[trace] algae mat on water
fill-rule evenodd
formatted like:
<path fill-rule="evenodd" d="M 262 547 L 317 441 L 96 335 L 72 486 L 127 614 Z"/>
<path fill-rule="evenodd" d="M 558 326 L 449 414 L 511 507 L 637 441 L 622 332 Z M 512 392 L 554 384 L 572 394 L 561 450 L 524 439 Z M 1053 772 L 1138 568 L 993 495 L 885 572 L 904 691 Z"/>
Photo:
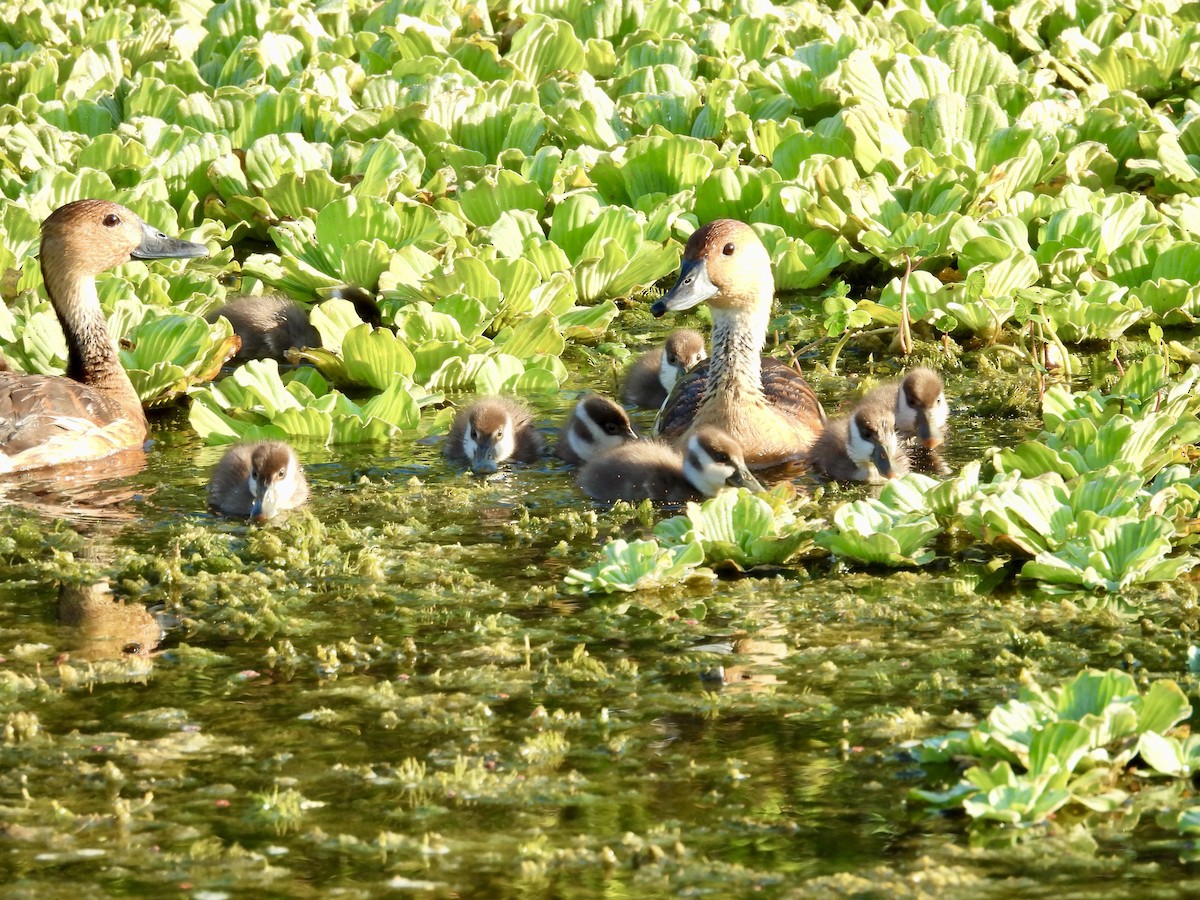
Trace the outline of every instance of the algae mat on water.
<path fill-rule="evenodd" d="M 771 577 L 728 580 L 611 598 L 579 598 L 562 592 L 561 578 L 609 536 L 644 534 L 646 515 L 582 506 L 555 462 L 485 483 L 447 469 L 433 446 L 395 446 L 387 457 L 362 451 L 315 454 L 310 474 L 318 490 L 311 509 L 265 528 L 229 524 L 194 512 L 207 466 L 218 455 L 163 427 L 149 470 L 128 481 L 133 522 L 86 518 L 67 525 L 9 508 L 0 545 L 0 634 L 4 643 L 1 762 L 5 882 L 30 894 L 155 893 L 185 885 L 199 893 L 300 895 L 312 884 L 370 895 L 390 888 L 448 895 L 589 895 L 928 893 L 943 895 L 1034 893 L 1059 885 L 1099 893 L 1124 876 L 1185 886 L 1188 874 L 1171 861 L 1188 846 L 1169 832 L 1122 819 L 1063 824 L 1015 847 L 999 832 L 967 851 L 960 823 L 905 809 L 908 789 L 931 778 L 896 747 L 982 718 L 1024 679 L 1054 681 L 1084 665 L 1176 674 L 1196 617 L 1196 588 L 1182 582 L 1104 600 L 1017 590 L 987 558 L 886 576 L 833 569 L 821 561 Z M 136 611 L 148 606 L 169 622 L 165 636 Z"/>

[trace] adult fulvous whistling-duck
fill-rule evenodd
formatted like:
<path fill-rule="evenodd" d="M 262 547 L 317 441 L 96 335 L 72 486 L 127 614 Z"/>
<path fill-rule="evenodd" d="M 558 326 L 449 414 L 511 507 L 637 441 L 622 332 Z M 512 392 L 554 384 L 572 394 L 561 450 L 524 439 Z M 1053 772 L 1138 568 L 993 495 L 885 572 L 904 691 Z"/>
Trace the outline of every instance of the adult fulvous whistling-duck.
<path fill-rule="evenodd" d="M 208 255 L 206 245 L 169 237 L 121 205 L 103 200 L 83 199 L 59 207 L 43 223 L 39 259 L 46 290 L 65 334 L 69 361 L 65 377 L 0 372 L 0 474 L 104 458 L 116 452 L 142 447 L 147 435 L 147 423 L 141 403 L 120 361 L 117 347 L 108 330 L 96 290 L 95 275 L 132 259 L 194 258 Z"/>

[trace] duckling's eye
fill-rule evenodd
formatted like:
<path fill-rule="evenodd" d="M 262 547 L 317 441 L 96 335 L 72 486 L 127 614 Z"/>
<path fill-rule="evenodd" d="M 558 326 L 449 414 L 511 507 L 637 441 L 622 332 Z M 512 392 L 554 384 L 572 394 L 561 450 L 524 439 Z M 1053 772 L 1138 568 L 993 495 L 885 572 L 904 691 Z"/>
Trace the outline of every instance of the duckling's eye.
<path fill-rule="evenodd" d="M 611 435 L 615 435 L 619 433 L 619 427 L 617 423 L 613 422 L 609 422 L 604 426 L 607 433 Z"/>
<path fill-rule="evenodd" d="M 117 214 L 111 213 L 103 218 L 103 224 L 107 227 L 114 227 L 121 224 L 121 219 Z"/>
<path fill-rule="evenodd" d="M 736 248 L 734 243 L 730 242 L 724 246 L 722 251 L 724 255 L 729 256 L 733 255 Z"/>
<path fill-rule="evenodd" d="M 469 435 L 472 440 L 478 440 L 478 434 L 474 425 L 469 426 Z"/>
<path fill-rule="evenodd" d="M 711 453 L 712 460 L 719 464 L 727 464 L 730 462 L 730 458 L 728 454 L 721 452 Z"/>
<path fill-rule="evenodd" d="M 668 353 L 667 358 L 668 362 L 670 366 L 676 366 L 678 363 L 677 357 L 672 353 Z"/>

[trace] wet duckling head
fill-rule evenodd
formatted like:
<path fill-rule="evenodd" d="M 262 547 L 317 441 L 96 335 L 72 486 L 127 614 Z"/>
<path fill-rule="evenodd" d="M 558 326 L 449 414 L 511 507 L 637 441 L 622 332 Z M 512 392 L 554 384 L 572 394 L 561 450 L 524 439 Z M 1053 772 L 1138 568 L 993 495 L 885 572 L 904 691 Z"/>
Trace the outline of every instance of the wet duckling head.
<path fill-rule="evenodd" d="M 686 244 L 677 281 L 670 291 L 653 304 L 651 311 L 657 318 L 669 311 L 686 310 L 706 301 L 713 310 L 730 312 L 749 311 L 768 314 L 774 294 L 774 281 L 769 254 L 754 230 L 744 222 L 728 219 L 720 219 L 704 225 L 693 233 Z"/>
<path fill-rule="evenodd" d="M 300 505 L 307 498 L 308 488 L 301 466 L 293 450 L 288 444 L 278 441 L 264 441 L 254 446 L 250 458 L 250 469 L 247 482 L 252 498 L 250 516 L 258 521 L 266 521 L 281 511 Z"/>
<path fill-rule="evenodd" d="M 619 446 L 627 441 L 638 439 L 627 413 L 620 405 L 601 395 L 588 395 L 578 402 L 564 431 L 563 437 L 579 461 L 587 461 L 602 452 Z"/>
<path fill-rule="evenodd" d="M 940 445 L 944 438 L 944 431 L 949 413 L 942 378 L 929 368 L 918 368 L 910 371 L 902 382 L 897 396 L 895 413 L 896 425 L 901 432 L 915 435 L 923 446 L 931 449 Z"/>
<path fill-rule="evenodd" d="M 679 377 L 688 372 L 708 357 L 703 335 L 694 330 L 681 328 L 672 331 L 665 342 L 660 363 L 659 380 L 665 390 L 670 393 Z"/>
<path fill-rule="evenodd" d="M 60 206 L 42 223 L 40 259 L 44 275 L 60 271 L 74 278 L 94 275 L 134 259 L 145 260 L 163 258 L 200 258 L 208 255 L 207 247 L 203 244 L 170 237 L 142 220 L 133 212 L 120 204 L 100 199 L 82 199 Z"/>
<path fill-rule="evenodd" d="M 684 456 L 684 476 L 698 491 L 706 496 L 713 496 L 725 486 L 745 487 L 753 491 L 761 491 L 765 488 L 749 471 L 740 445 L 724 431 L 713 426 L 702 426 L 693 433 L 687 443 Z"/>
<path fill-rule="evenodd" d="M 884 405 L 864 404 L 855 409 L 849 420 L 846 441 L 846 452 L 851 461 L 862 469 L 869 470 L 872 466 L 880 477 L 890 479 L 908 472 L 908 458 L 898 438 L 894 411 Z"/>
<path fill-rule="evenodd" d="M 485 401 L 476 402 L 470 409 L 466 428 L 463 434 L 463 453 L 473 471 L 480 474 L 490 474 L 498 471 L 499 464 L 513 456 L 516 446 L 516 425 L 507 406 Z"/>

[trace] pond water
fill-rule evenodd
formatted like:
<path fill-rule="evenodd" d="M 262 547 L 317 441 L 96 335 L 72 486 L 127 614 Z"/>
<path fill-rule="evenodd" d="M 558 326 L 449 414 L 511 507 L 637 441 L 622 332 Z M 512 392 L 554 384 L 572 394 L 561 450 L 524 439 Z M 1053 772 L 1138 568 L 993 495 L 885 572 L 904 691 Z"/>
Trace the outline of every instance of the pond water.
<path fill-rule="evenodd" d="M 1177 678 L 1197 616 L 1193 582 L 1163 586 L 1143 604 L 1048 596 L 1014 583 L 985 556 L 914 572 L 853 571 L 819 560 L 806 569 L 637 595 L 582 597 L 560 589 L 569 567 L 589 565 L 606 537 L 643 531 L 647 516 L 627 509 L 610 513 L 581 499 L 561 465 L 549 461 L 485 482 L 451 469 L 433 442 L 302 450 L 315 494 L 308 510 L 262 528 L 215 519 L 202 511 L 207 472 L 222 451 L 201 446 L 178 411 L 159 418 L 147 468 L 108 486 L 133 494 L 118 510 L 58 519 L 17 506 L 0 509 L 0 875 L 7 896 L 159 895 L 182 890 L 202 897 L 415 894 L 426 896 L 1017 896 L 1186 895 L 1200 886 L 1180 857 L 1188 843 L 1150 821 L 1026 841 L 970 839 L 966 822 L 905 805 L 910 786 L 937 782 L 897 749 L 903 741 L 947 731 L 1012 696 L 1023 678 L 1053 683 L 1088 665 Z M 978 413 L 983 382 L 1008 397 L 1030 389 L 1029 379 L 963 372 L 948 379 L 955 419 L 947 457 L 954 467 L 1037 429 L 1036 419 Z M 570 392 L 539 404 L 550 430 L 574 398 Z M 813 377 L 834 410 L 841 379 Z"/>

